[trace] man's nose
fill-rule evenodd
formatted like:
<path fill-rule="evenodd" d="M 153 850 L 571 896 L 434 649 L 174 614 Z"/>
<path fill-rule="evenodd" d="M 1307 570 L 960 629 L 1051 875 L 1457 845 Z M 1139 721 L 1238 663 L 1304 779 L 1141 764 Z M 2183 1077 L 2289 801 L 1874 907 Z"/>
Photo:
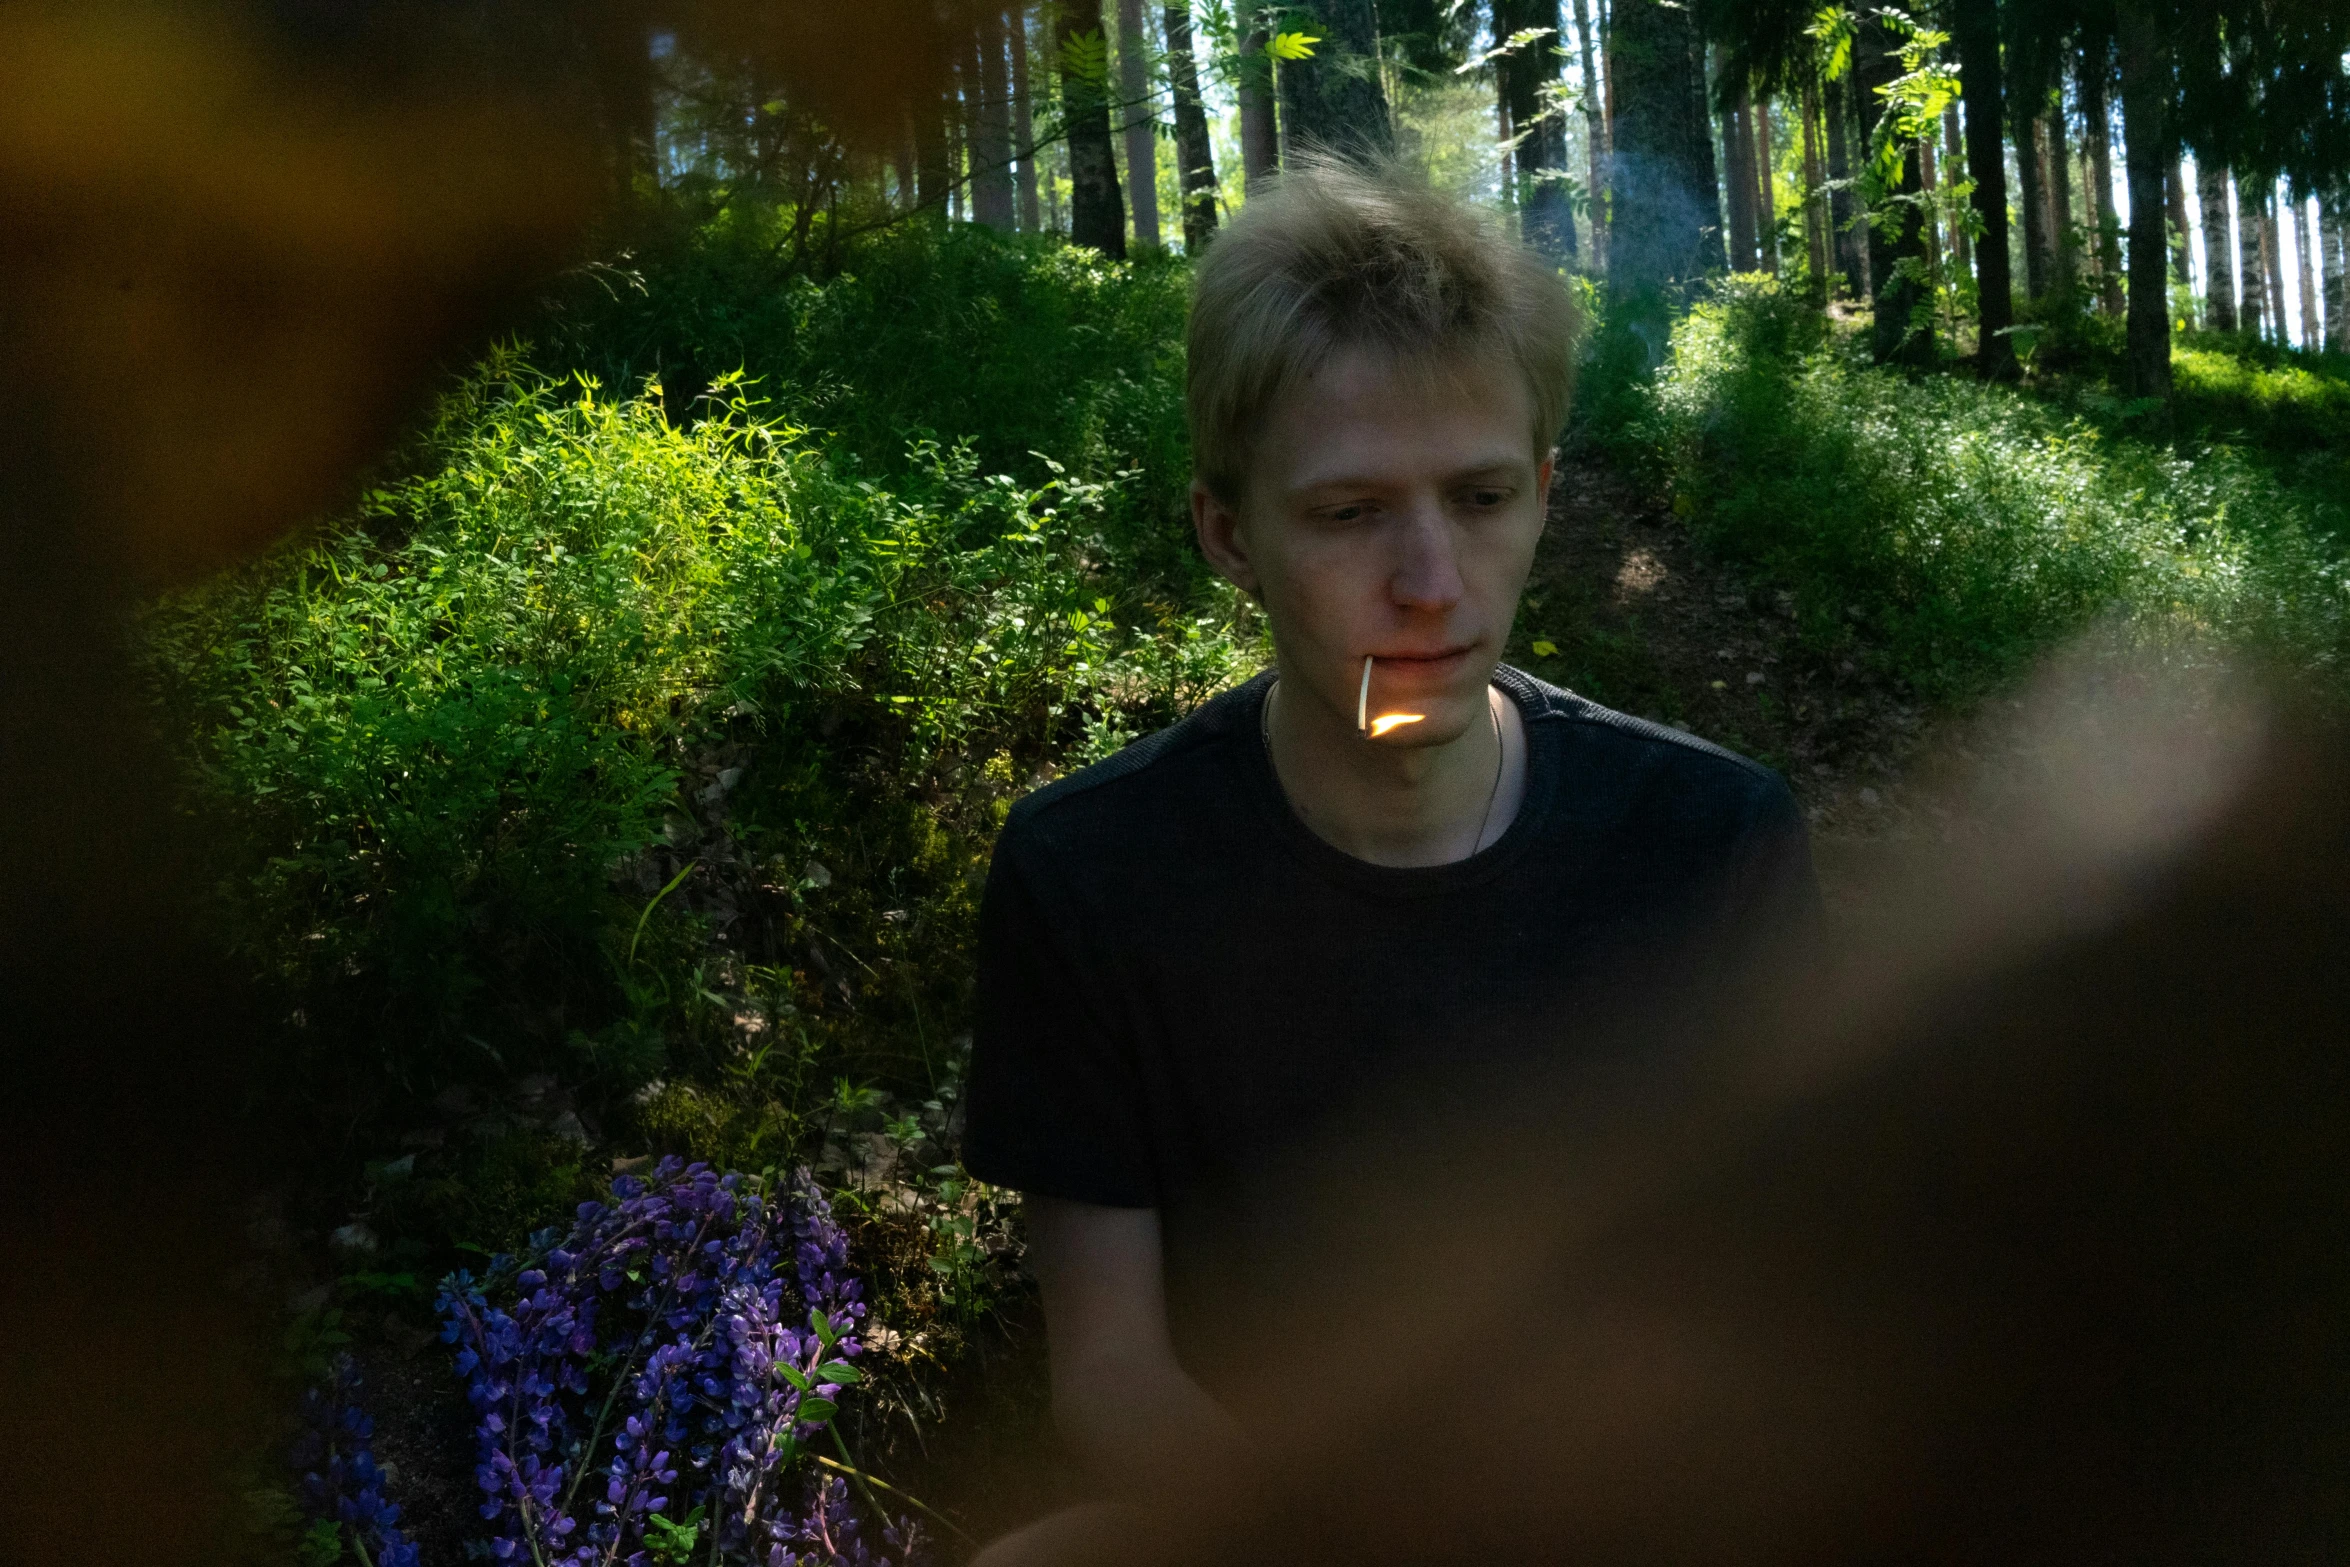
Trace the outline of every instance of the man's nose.
<path fill-rule="evenodd" d="M 1389 586 L 1391 600 L 1399 607 L 1422 610 L 1448 610 L 1462 599 L 1465 589 L 1459 566 L 1456 534 L 1434 496 L 1414 503 L 1399 521 L 1395 564 Z"/>

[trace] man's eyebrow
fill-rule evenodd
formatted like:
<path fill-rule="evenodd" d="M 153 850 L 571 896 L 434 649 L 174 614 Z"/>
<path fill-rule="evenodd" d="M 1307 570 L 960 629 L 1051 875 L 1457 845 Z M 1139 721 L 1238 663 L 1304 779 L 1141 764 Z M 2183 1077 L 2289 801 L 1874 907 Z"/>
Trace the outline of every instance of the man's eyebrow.
<path fill-rule="evenodd" d="M 1443 485 L 1498 478 L 1522 479 L 1538 468 L 1531 458 L 1497 455 L 1489 459 L 1474 461 L 1442 474 L 1437 482 Z M 1399 483 L 1398 476 L 1368 472 L 1342 471 L 1309 478 L 1289 488 L 1287 493 L 1294 497 L 1306 497 L 1325 491 L 1366 487 L 1387 488 Z"/>

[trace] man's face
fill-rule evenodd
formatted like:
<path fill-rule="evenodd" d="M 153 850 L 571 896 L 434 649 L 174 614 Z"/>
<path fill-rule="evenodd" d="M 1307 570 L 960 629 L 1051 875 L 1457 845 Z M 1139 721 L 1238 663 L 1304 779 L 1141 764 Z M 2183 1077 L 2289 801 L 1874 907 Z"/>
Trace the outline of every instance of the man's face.
<path fill-rule="evenodd" d="M 1484 720 L 1485 689 L 1504 646 L 1543 525 L 1552 464 L 1530 451 L 1531 396 L 1511 366 L 1464 360 L 1439 377 L 1413 376 L 1368 353 L 1342 352 L 1271 411 L 1236 511 L 1194 484 L 1193 511 L 1202 549 L 1224 575 L 1265 604 L 1286 679 L 1317 706 L 1353 725 L 1365 655 L 1374 657 L 1368 713 L 1423 713 L 1423 720 L 1393 728 L 1380 743 L 1412 747 L 1446 743 Z"/>

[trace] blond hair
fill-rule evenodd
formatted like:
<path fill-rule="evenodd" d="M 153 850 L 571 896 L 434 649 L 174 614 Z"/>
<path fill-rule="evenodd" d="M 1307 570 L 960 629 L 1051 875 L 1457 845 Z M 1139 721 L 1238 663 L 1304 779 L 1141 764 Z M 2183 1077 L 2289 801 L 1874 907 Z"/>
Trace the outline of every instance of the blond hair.
<path fill-rule="evenodd" d="M 1537 456 L 1547 453 L 1566 415 L 1574 370 L 1577 312 L 1565 284 L 1547 264 L 1480 214 L 1392 164 L 1368 165 L 1328 155 L 1308 155 L 1249 201 L 1209 248 L 1197 271 L 1188 335 L 1186 409 L 1196 475 L 1220 501 L 1238 504 L 1266 410 L 1295 383 L 1343 350 L 1370 350 L 1406 371 L 1441 380 L 1464 359 L 1507 361 L 1522 375 L 1535 411 L 1531 436 Z"/>

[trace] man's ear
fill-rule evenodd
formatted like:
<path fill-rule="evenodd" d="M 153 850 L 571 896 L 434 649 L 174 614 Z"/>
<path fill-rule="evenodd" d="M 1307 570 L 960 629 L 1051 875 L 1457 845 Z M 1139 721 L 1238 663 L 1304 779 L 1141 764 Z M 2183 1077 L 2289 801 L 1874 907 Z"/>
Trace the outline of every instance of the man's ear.
<path fill-rule="evenodd" d="M 1538 465 L 1537 483 L 1540 505 L 1540 515 L 1542 526 L 1547 528 L 1553 482 L 1556 475 L 1558 459 L 1558 449 L 1554 445 Z"/>
<path fill-rule="evenodd" d="M 1239 510 L 1219 500 L 1203 482 L 1195 478 L 1189 491 L 1196 539 L 1204 556 L 1219 573 L 1253 599 L 1261 599 L 1261 578 L 1241 536 Z"/>

